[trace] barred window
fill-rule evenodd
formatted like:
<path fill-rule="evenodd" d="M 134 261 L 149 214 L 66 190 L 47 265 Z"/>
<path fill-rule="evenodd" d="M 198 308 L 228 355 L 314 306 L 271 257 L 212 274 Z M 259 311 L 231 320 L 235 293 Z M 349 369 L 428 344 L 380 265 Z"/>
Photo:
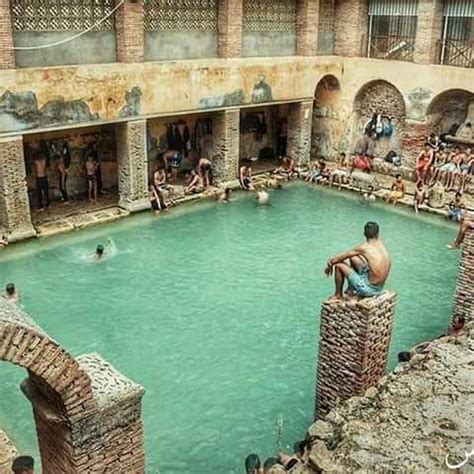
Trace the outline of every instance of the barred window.
<path fill-rule="evenodd" d="M 152 30 L 187 30 L 216 31 L 217 27 L 218 9 L 217 0 L 144 0 L 145 20 L 145 29 L 149 31 Z"/>
<path fill-rule="evenodd" d="M 11 5 L 13 29 L 16 31 L 82 31 L 90 27 L 111 12 L 114 7 L 114 0 L 11 0 Z M 110 31 L 114 30 L 114 18 L 111 16 L 94 29 L 96 31 Z"/>
<path fill-rule="evenodd" d="M 285 31 L 296 32 L 297 28 L 297 9 L 296 0 L 244 0 L 243 7 L 243 31 Z"/>

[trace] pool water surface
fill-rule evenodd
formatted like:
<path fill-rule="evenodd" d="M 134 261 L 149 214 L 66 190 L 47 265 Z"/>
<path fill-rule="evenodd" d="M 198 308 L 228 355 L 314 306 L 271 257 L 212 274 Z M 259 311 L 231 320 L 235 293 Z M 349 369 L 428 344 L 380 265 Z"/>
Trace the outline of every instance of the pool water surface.
<path fill-rule="evenodd" d="M 387 287 L 396 291 L 399 297 L 389 363 L 393 369 L 397 353 L 421 341 L 438 336 L 446 329 L 451 311 L 459 254 L 445 249 L 457 230 L 437 217 L 413 215 L 409 210 L 360 203 L 356 196 L 296 185 L 271 193 L 271 205 L 259 208 L 250 196 L 239 196 L 229 205 L 209 203 L 178 208 L 162 218 L 143 213 L 117 223 L 73 234 L 12 246 L 0 254 L 0 285 L 13 281 L 21 291 L 23 308 L 55 339 L 74 355 L 95 352 L 146 389 L 143 405 L 148 473 L 242 473 L 244 457 L 252 451 L 264 458 L 274 454 L 278 448 L 277 422 L 283 422 L 283 446 L 291 445 L 303 435 L 313 418 L 316 356 L 318 345 L 320 303 L 333 292 L 333 281 L 322 274 L 327 258 L 361 242 L 364 223 L 373 219 L 380 224 L 383 237 L 393 257 L 393 269 Z M 31 407 L 17 386 L 27 372 L 10 364 L 1 364 L 0 423 L 22 452 L 38 455 Z M 96 245 L 111 237 L 118 251 L 99 263 L 89 258 Z"/>

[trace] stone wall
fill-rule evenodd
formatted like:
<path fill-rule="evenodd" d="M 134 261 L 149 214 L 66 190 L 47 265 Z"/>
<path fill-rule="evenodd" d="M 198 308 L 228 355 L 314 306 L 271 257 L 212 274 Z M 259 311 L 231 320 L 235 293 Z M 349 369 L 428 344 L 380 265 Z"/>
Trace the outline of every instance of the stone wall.
<path fill-rule="evenodd" d="M 318 41 L 318 47 L 317 54 L 322 55 L 331 55 L 334 53 L 335 39 L 335 0 L 320 0 L 319 11 Z"/>
<path fill-rule="evenodd" d="M 21 137 L 7 139 L 0 139 L 0 223 L 6 231 L 9 241 L 13 241 L 25 239 L 36 235 L 31 223 L 30 209 L 28 200 L 25 165 L 23 153 L 23 141 Z"/>
<path fill-rule="evenodd" d="M 13 43 L 12 26 L 10 10 L 10 0 L 0 0 L 0 69 L 15 68 L 15 57 L 13 47 Z"/>
<path fill-rule="evenodd" d="M 462 247 L 462 256 L 460 262 L 457 284 L 454 302 L 454 316 L 463 316 L 466 322 L 474 322 L 474 230 L 470 230 L 465 237 Z"/>
<path fill-rule="evenodd" d="M 288 144 L 287 155 L 293 159 L 300 165 L 308 164 L 310 160 L 312 119 L 313 101 L 305 101 L 307 102 L 302 102 L 290 104 L 288 119 Z"/>
<path fill-rule="evenodd" d="M 218 54 L 220 58 L 225 58 L 240 57 L 242 50 L 242 32 L 243 4 L 242 0 L 219 0 L 218 7 Z"/>
<path fill-rule="evenodd" d="M 385 374 L 396 302 L 396 294 L 389 292 L 385 292 L 377 297 L 358 300 L 348 300 L 340 302 L 330 301 L 324 302 L 321 309 L 320 338 L 317 374 L 316 416 L 320 418 L 324 416 L 341 402 L 353 396 L 360 396 L 370 387 L 377 384 L 378 380 Z"/>
<path fill-rule="evenodd" d="M 115 15 L 116 42 L 117 44 L 117 61 L 125 63 L 134 63 L 144 61 L 144 30 L 143 5 L 143 1 L 133 2 L 126 1 L 117 11 Z"/>
<path fill-rule="evenodd" d="M 346 57 L 356 57 L 361 55 L 361 47 L 363 40 L 363 36 L 367 34 L 368 14 L 368 4 L 367 0 L 336 0 L 335 5 L 335 33 L 336 37 L 335 48 L 335 54 Z"/>

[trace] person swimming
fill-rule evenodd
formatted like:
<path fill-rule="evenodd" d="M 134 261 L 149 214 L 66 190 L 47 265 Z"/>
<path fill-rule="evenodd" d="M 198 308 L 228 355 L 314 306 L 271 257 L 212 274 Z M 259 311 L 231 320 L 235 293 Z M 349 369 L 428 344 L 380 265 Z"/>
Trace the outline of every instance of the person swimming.
<path fill-rule="evenodd" d="M 9 283 L 6 285 L 5 292 L 3 298 L 9 301 L 15 302 L 15 303 L 19 301 L 19 296 L 20 298 L 19 292 L 16 288 L 15 284 L 13 283 Z"/>
<path fill-rule="evenodd" d="M 265 205 L 269 203 L 269 194 L 266 190 L 262 189 L 257 189 L 256 192 L 255 198 L 256 198 L 258 204 L 261 205 Z"/>
<path fill-rule="evenodd" d="M 98 245 L 96 248 L 95 254 L 95 258 L 98 259 L 102 259 L 104 255 L 104 246 L 102 245 Z"/>

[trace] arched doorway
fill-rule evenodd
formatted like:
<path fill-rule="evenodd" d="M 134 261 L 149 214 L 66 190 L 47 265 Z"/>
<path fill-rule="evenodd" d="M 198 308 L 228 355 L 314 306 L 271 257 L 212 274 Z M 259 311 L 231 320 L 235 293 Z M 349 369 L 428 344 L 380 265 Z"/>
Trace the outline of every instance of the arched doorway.
<path fill-rule="evenodd" d="M 365 138 L 369 135 L 368 130 L 368 123 L 376 118 L 379 124 L 376 135 L 372 138 L 373 142 L 373 156 L 377 158 L 383 158 L 391 150 L 395 150 L 398 154 L 401 150 L 403 133 L 404 133 L 406 117 L 406 108 L 403 96 L 399 90 L 392 84 L 383 80 L 376 80 L 368 83 L 361 87 L 355 97 L 353 105 L 354 123 L 353 132 L 354 130 L 353 139 L 354 150 L 357 154 L 363 152 L 360 144 L 366 142 Z"/>
<path fill-rule="evenodd" d="M 337 155 L 341 134 L 341 127 L 339 119 L 339 110 L 338 110 L 341 93 L 341 89 L 339 81 L 334 75 L 325 75 L 318 83 L 315 92 L 312 129 L 312 146 L 311 155 L 314 157 L 321 156 L 327 159 L 332 159 Z"/>

